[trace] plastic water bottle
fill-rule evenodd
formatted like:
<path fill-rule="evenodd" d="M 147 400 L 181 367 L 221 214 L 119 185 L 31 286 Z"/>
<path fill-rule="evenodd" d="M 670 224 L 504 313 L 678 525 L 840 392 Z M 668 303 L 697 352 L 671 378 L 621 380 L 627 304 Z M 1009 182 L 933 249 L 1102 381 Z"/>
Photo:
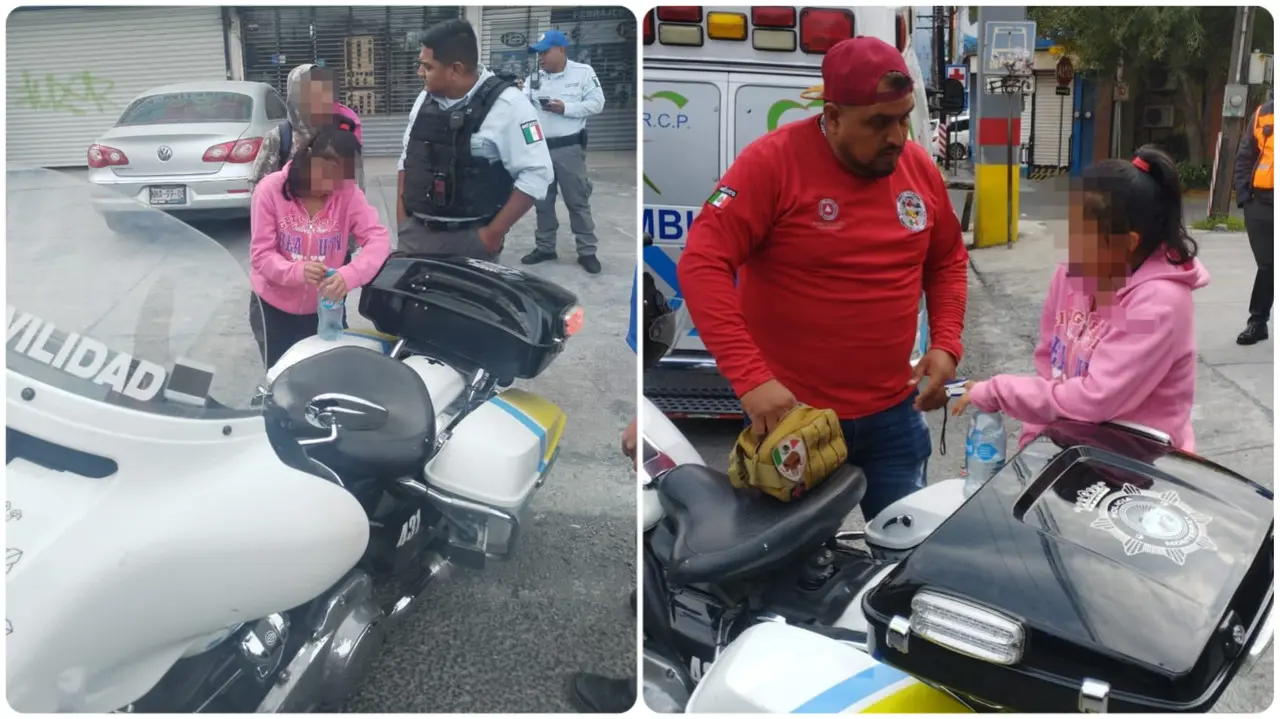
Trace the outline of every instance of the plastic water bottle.
<path fill-rule="evenodd" d="M 327 341 L 335 341 L 343 334 L 344 299 L 331 300 L 321 295 L 318 302 L 318 324 L 317 335 Z M 333 275 L 335 270 L 329 269 L 326 273 L 326 277 Z"/>
<path fill-rule="evenodd" d="M 964 496 L 970 497 L 993 476 L 1005 462 L 1007 438 L 1003 418 L 1000 413 L 987 413 L 974 410 L 970 416 L 970 422 L 966 437 Z"/>

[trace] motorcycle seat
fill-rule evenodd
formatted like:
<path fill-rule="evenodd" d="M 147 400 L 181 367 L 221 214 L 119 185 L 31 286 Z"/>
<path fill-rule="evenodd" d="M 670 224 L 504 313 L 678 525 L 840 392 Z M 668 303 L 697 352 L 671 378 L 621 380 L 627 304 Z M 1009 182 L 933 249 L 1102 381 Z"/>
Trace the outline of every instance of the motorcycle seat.
<path fill-rule="evenodd" d="M 784 504 L 756 490 L 735 490 L 726 474 L 700 465 L 683 465 L 670 470 L 658 484 L 659 497 L 675 536 L 666 578 L 674 586 L 707 583 L 716 584 L 758 576 L 803 559 L 837 531 L 865 494 L 866 478 L 861 470 L 846 463 L 820 484 L 795 501 Z"/>
<path fill-rule="evenodd" d="M 272 384 L 269 405 L 275 405 L 286 414 L 293 431 L 303 431 L 309 436 L 324 436 L 327 432 L 312 426 L 305 418 L 306 407 L 316 396 L 327 393 L 345 394 L 378 404 L 388 410 L 387 419 L 380 427 L 368 430 L 341 427 L 334 443 L 312 447 L 323 455 L 333 454 L 336 464 L 355 469 L 367 476 L 386 477 L 419 476 L 434 447 L 436 439 L 435 412 L 428 388 L 416 372 L 406 364 L 364 347 L 341 346 L 304 359 L 281 372 Z"/>

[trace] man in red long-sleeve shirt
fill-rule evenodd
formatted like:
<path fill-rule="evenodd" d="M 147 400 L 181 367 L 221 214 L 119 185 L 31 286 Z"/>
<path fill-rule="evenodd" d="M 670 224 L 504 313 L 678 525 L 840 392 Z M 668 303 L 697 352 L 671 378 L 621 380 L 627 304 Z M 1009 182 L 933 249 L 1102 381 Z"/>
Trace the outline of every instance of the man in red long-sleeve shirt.
<path fill-rule="evenodd" d="M 819 118 L 791 123 L 758 139 L 740 153 L 693 224 L 679 266 L 679 283 L 700 336 L 738 395 L 755 432 L 765 435 L 797 402 L 838 412 L 852 461 L 869 477 L 862 505 L 864 516 L 870 519 L 892 502 L 922 486 L 932 443 L 922 413 L 945 404 L 944 383 L 956 378 L 967 293 L 967 252 L 941 176 L 925 148 L 909 140 L 908 126 L 914 106 L 913 85 L 901 53 L 877 38 L 859 37 L 836 44 L 823 59 L 823 113 Z M 931 346 L 913 373 L 910 362 L 922 289 L 929 313 Z M 928 376 L 923 392 L 917 385 Z"/>

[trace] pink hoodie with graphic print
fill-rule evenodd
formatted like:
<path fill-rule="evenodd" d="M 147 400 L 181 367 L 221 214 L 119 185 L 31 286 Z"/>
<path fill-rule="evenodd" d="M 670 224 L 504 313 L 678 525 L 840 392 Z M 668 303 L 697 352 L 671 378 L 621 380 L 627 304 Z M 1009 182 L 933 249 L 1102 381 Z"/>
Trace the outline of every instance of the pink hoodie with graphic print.
<path fill-rule="evenodd" d="M 352 182 L 330 195 L 321 211 L 312 219 L 300 200 L 287 201 L 281 192 L 291 161 L 282 170 L 266 175 L 253 190 L 251 214 L 251 280 L 254 291 L 275 308 L 294 314 L 312 314 L 317 311 L 318 288 L 305 282 L 303 268 L 306 261 L 322 262 L 343 277 L 349 292 L 368 283 L 375 277 L 391 252 L 389 232 L 362 191 Z M 347 251 L 347 237 L 352 233 L 362 249 L 351 263 L 343 266 Z"/>
<path fill-rule="evenodd" d="M 1182 266 L 1170 263 L 1161 252 L 1145 261 L 1117 293 L 1114 305 L 1091 311 L 1092 295 L 1083 290 L 1081 280 L 1067 277 L 1065 264 L 1059 267 L 1052 281 L 1041 318 L 1040 339 L 1034 353 L 1036 376 L 1002 375 L 974 384 L 969 401 L 983 412 L 999 411 L 1024 423 L 1018 447 L 1024 446 L 1049 422 L 1064 419 L 1095 423 L 1120 419 L 1166 432 L 1180 450 L 1194 451 L 1191 411 L 1194 400 L 1197 361 L 1192 291 L 1208 285 L 1209 275 L 1198 259 Z"/>

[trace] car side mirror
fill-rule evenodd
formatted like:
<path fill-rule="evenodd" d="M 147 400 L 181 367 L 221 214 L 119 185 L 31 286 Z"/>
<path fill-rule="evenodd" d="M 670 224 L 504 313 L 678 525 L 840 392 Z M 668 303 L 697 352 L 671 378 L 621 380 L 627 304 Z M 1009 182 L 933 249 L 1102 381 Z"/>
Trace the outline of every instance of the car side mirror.
<path fill-rule="evenodd" d="M 300 441 L 303 445 L 326 443 L 336 440 L 339 429 L 354 431 L 372 431 L 385 426 L 390 414 L 385 407 L 354 396 L 338 393 L 325 393 L 316 396 L 305 406 L 304 417 L 308 423 L 318 429 L 330 430 L 328 437 Z"/>

